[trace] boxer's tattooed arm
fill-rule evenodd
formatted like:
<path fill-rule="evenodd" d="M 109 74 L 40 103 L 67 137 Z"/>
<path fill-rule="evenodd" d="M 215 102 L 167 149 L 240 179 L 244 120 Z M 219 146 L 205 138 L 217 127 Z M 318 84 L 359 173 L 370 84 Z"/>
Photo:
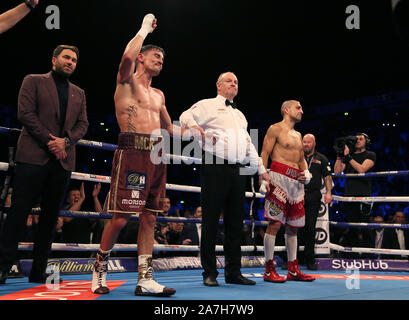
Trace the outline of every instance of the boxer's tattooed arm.
<path fill-rule="evenodd" d="M 133 105 L 128 107 L 128 132 L 136 132 L 136 128 L 135 127 L 132 123 L 132 118 L 135 118 L 136 116 L 136 107 Z"/>

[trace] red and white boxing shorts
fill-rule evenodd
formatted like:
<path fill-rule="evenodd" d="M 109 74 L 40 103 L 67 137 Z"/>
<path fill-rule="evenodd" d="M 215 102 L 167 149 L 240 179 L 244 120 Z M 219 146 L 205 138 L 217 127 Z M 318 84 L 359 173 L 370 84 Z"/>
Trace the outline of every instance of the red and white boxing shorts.
<path fill-rule="evenodd" d="M 269 174 L 271 179 L 270 190 L 265 196 L 264 217 L 269 220 L 281 222 L 283 224 L 287 224 L 292 227 L 303 227 L 305 223 L 304 196 L 304 185 L 297 181 L 297 177 L 301 174 L 301 170 L 289 166 L 278 162 L 272 161 Z"/>

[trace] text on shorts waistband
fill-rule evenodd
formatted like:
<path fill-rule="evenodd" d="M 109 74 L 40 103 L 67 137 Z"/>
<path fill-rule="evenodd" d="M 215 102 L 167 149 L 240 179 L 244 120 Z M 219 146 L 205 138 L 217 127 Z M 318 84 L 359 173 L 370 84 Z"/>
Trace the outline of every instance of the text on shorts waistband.
<path fill-rule="evenodd" d="M 301 173 L 301 170 L 294 168 L 282 163 L 274 161 L 272 161 L 270 168 L 271 171 L 276 172 L 280 174 L 284 175 L 288 177 L 296 180 Z"/>
<path fill-rule="evenodd" d="M 132 133 L 120 133 L 118 139 L 118 148 L 123 149 L 134 149 L 142 151 L 151 151 L 155 145 L 163 141 L 163 137 L 161 136 L 148 134 Z"/>

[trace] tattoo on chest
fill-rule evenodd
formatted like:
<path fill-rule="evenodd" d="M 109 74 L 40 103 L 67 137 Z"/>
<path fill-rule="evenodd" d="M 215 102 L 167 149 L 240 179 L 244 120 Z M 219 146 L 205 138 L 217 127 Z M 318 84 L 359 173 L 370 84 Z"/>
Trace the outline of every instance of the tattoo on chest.
<path fill-rule="evenodd" d="M 128 132 L 136 132 L 136 128 L 135 127 L 132 123 L 132 118 L 136 118 L 137 112 L 136 113 L 137 107 L 134 105 L 128 107 L 128 120 L 127 118 L 128 124 Z"/>

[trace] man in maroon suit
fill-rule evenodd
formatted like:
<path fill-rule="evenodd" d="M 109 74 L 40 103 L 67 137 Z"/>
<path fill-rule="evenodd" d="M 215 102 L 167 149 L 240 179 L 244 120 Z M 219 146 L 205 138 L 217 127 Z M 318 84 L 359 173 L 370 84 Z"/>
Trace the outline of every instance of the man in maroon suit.
<path fill-rule="evenodd" d="M 79 52 L 77 48 L 73 46 L 60 45 L 54 50 L 52 60 L 52 71 L 46 74 L 35 74 L 27 75 L 24 79 L 18 97 L 18 119 L 24 125 L 17 144 L 15 173 L 11 207 L 5 221 L 0 239 L 0 284 L 5 283 L 7 274 L 16 256 L 19 241 L 23 239 L 26 219 L 36 201 L 41 197 L 41 211 L 38 228 L 38 236 L 34 240 L 33 263 L 29 278 L 29 282 L 45 283 L 47 279 L 46 270 L 47 262 L 60 209 L 71 176 L 71 172 L 75 166 L 75 143 L 85 135 L 88 125 L 85 94 L 83 90 L 67 80 L 75 69 L 77 64 Z"/>

